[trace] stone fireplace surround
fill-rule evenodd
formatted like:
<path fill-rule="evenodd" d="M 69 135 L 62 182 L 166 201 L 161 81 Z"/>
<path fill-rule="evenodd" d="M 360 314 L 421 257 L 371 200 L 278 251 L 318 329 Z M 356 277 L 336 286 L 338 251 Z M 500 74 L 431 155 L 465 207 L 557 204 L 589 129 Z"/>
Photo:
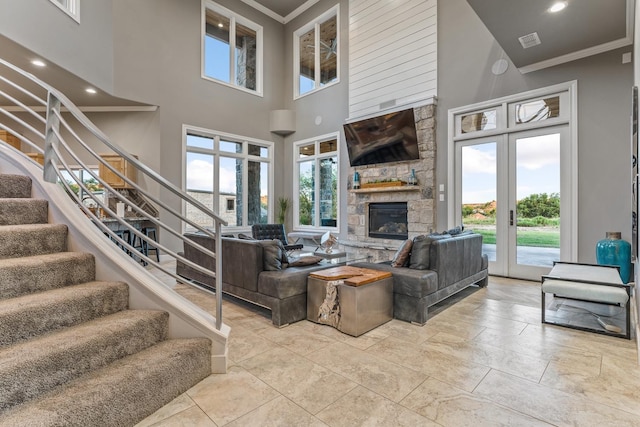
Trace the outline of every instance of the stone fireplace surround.
<path fill-rule="evenodd" d="M 412 238 L 418 235 L 430 233 L 434 229 L 436 217 L 434 195 L 436 194 L 435 181 L 435 158 L 436 154 L 435 133 L 435 103 L 414 108 L 420 159 L 416 160 L 352 167 L 347 185 L 348 195 L 347 219 L 348 223 L 348 239 L 339 241 L 346 251 L 354 253 L 360 257 L 368 257 L 371 262 L 390 260 L 402 242 L 398 240 L 374 238 L 368 236 L 368 203 L 407 202 L 408 214 L 408 237 Z M 397 178 L 406 182 L 413 168 L 419 181 L 417 186 L 392 187 L 354 190 L 352 186 L 354 172 L 359 172 L 361 182 L 365 183 L 374 180 Z"/>

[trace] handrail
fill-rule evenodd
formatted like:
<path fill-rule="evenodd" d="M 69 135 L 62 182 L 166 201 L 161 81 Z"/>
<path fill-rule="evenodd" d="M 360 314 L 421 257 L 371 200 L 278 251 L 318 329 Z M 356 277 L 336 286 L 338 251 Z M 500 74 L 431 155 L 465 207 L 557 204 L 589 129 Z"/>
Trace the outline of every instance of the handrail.
<path fill-rule="evenodd" d="M 131 253 L 143 262 L 184 283 L 195 285 L 191 280 L 181 277 L 161 263 L 138 251 L 133 245 L 133 241 L 126 241 L 105 224 L 99 211 L 113 219 L 133 236 L 189 267 L 216 279 L 216 329 L 220 330 L 222 325 L 222 286 L 218 287 L 218 277 L 222 278 L 222 256 L 222 247 L 221 229 L 227 222 L 206 206 L 179 188 L 112 141 L 81 112 L 79 108 L 62 93 L 31 74 L 0 58 L 0 80 L 23 95 L 46 107 L 45 118 L 8 91 L 0 90 L 0 97 L 11 103 L 12 111 L 0 107 L 0 127 L 19 139 L 37 153 L 43 155 L 43 178 L 49 182 L 60 182 L 70 197 L 87 216 L 106 236 Z M 213 226 L 213 230 L 190 219 L 155 195 L 146 190 L 101 157 L 95 147 L 105 148 L 121 157 L 141 175 L 157 183 L 162 191 L 167 191 L 178 198 L 182 206 L 193 208 Z M 160 234 L 172 236 L 210 256 L 215 258 L 215 270 L 208 269 L 189 260 L 166 245 L 147 236 L 114 210 L 115 203 L 109 203 L 110 198 L 125 205 L 125 209 L 139 218 L 154 224 Z M 150 208 L 140 207 L 103 179 L 88 166 L 86 159 L 97 162 L 125 183 L 128 190 L 134 190 L 141 196 L 161 209 L 162 219 Z M 177 230 L 169 223 L 177 221 L 180 225 L 187 224 L 204 234 L 215 239 L 215 251 L 211 250 L 183 236 L 181 230 Z M 109 197 L 98 197 L 74 172 L 68 161 L 86 171 L 104 190 Z M 8 76 L 7 69 L 16 74 L 18 79 L 45 92 L 45 97 L 34 94 Z M 96 209 L 89 208 L 85 203 L 89 198 Z M 61 113 L 63 107 L 72 117 L 64 117 Z M 88 137 L 81 137 L 79 132 L 88 133 Z M 77 186 L 78 192 L 74 191 L 73 185 Z"/>

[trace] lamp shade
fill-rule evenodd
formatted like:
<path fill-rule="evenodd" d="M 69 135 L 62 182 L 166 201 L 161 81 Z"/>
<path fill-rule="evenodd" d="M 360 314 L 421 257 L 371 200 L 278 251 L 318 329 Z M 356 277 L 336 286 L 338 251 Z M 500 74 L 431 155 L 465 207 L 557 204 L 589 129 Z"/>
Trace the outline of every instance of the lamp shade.
<path fill-rule="evenodd" d="M 295 111 L 291 110 L 272 110 L 270 113 L 270 131 L 282 135 L 287 135 L 295 132 Z"/>

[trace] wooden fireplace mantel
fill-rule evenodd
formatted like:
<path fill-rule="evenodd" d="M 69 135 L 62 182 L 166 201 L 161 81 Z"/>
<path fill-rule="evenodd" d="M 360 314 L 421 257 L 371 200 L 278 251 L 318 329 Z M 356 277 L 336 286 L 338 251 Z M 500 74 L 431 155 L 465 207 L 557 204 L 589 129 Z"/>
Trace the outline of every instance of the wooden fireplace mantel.
<path fill-rule="evenodd" d="M 377 193 L 388 192 L 419 191 L 423 188 L 418 185 L 407 185 L 403 186 L 397 186 L 377 187 L 354 189 L 349 190 L 349 192 L 356 193 Z"/>

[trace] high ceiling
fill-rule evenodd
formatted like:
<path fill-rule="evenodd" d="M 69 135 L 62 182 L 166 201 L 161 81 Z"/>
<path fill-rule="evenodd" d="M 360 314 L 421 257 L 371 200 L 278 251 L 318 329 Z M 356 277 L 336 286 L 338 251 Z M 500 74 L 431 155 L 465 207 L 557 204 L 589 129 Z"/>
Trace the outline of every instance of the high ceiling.
<path fill-rule="evenodd" d="M 525 72 L 631 44 L 632 0 L 567 0 L 568 6 L 565 10 L 553 15 L 546 11 L 553 0 L 466 0 L 516 66 Z M 78 106 L 141 106 L 137 103 L 112 97 L 107 94 L 88 95 L 83 91 L 89 84 L 52 63 L 45 69 L 34 68 L 29 62 L 37 55 L 0 35 L 1 57 L 30 72 L 62 90 Z M 282 22 L 290 20 L 320 0 L 241 0 Z M 534 32 L 538 34 L 541 44 L 524 50 L 517 38 Z"/>
<path fill-rule="evenodd" d="M 515 65 L 522 72 L 528 72 L 632 44 L 632 0 L 566 0 L 567 7 L 560 12 L 552 13 L 547 10 L 556 0 L 466 0 Z M 524 49 L 518 38 L 528 36 L 536 32 L 541 44 Z"/>

